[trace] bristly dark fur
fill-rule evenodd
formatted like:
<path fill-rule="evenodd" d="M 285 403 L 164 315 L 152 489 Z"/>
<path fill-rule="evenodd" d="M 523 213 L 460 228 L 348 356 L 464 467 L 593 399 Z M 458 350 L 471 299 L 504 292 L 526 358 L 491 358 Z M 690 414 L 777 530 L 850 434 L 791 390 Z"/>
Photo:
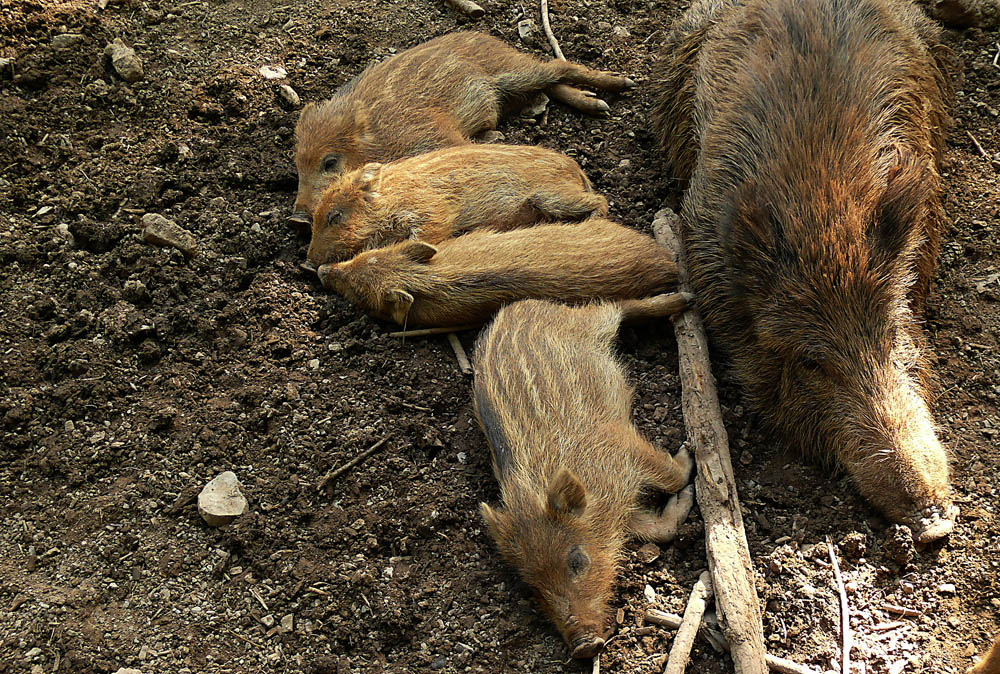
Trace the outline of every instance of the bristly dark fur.
<path fill-rule="evenodd" d="M 935 435 L 926 399 L 920 331 L 915 317 L 926 298 L 936 262 L 943 219 L 938 171 L 953 96 L 947 50 L 938 42 L 939 29 L 906 0 L 700 0 L 675 25 L 653 79 L 657 97 L 652 121 L 665 155 L 667 174 L 688 184 L 681 215 L 690 278 L 713 339 L 727 349 L 748 400 L 768 424 L 807 451 L 841 460 L 866 496 L 893 518 L 934 533 L 918 521 L 926 508 L 950 511 L 947 457 Z"/>

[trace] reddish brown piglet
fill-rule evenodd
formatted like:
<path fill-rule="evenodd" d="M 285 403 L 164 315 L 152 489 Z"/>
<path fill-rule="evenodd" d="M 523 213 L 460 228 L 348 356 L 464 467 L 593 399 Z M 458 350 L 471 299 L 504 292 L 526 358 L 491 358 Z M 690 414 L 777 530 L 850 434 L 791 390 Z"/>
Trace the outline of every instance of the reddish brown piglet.
<path fill-rule="evenodd" d="M 434 244 L 475 228 L 510 229 L 547 221 L 572 221 L 607 213 L 607 199 L 593 191 L 590 183 L 573 158 L 541 147 L 497 145 L 464 145 L 423 154 L 386 164 L 372 163 L 337 178 L 326 190 L 313 216 L 312 238 L 307 258 L 312 267 L 352 257 L 363 250 L 414 239 Z"/>
<path fill-rule="evenodd" d="M 595 299 L 636 300 L 667 291 L 676 284 L 676 266 L 670 253 L 649 237 L 607 220 L 595 218 L 574 224 L 556 223 L 503 232 L 480 230 L 440 242 L 436 247 L 420 241 L 409 241 L 384 248 L 367 251 L 346 262 L 321 266 L 317 272 L 321 281 L 374 316 L 410 326 L 448 326 L 485 322 L 503 305 L 525 298 L 552 299 L 575 304 Z M 673 294 L 657 301 L 660 316 L 683 309 L 687 301 Z M 646 315 L 657 315 L 655 307 Z"/>
<path fill-rule="evenodd" d="M 491 450 L 494 473 L 499 483 L 502 506 L 481 505 L 481 513 L 501 554 L 533 589 L 540 606 L 556 625 L 575 658 L 592 657 L 605 646 L 605 623 L 626 537 L 665 542 L 672 540 L 692 505 L 694 491 L 687 487 L 692 461 L 683 447 L 674 458 L 652 446 L 638 431 L 630 418 L 634 392 L 611 348 L 624 314 L 615 303 L 593 304 L 574 308 L 531 299 L 506 306 L 479 339 L 475 353 L 474 408 Z"/>
<path fill-rule="evenodd" d="M 529 97 L 541 91 L 588 113 L 608 115 L 608 104 L 568 85 L 581 85 L 607 91 L 621 91 L 635 85 L 630 79 L 563 60 L 543 62 L 485 34 L 470 32 L 456 32 L 426 42 L 370 67 L 326 101 L 304 107 L 296 128 L 296 164 L 298 172 L 298 191 L 291 221 L 309 226 L 314 209 L 328 183 L 340 173 L 360 168 L 367 162 L 385 162 L 467 142 L 474 137 L 495 129 L 499 118 L 508 111 L 522 107 Z"/>

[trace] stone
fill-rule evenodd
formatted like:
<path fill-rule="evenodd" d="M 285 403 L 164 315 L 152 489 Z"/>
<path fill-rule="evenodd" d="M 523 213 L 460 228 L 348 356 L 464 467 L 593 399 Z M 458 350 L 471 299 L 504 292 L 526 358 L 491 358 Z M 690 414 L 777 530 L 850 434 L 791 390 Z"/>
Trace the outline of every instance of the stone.
<path fill-rule="evenodd" d="M 56 228 L 57 235 L 65 241 L 69 246 L 73 246 L 75 243 L 75 238 L 69 228 L 68 224 L 64 223 L 60 223 Z"/>
<path fill-rule="evenodd" d="M 532 19 L 524 19 L 518 22 L 517 27 L 519 36 L 522 41 L 532 42 L 537 29 Z"/>
<path fill-rule="evenodd" d="M 136 669 L 132 668 L 121 668 L 113 674 L 142 674 L 141 670 Z"/>
<path fill-rule="evenodd" d="M 291 86 L 285 84 L 278 87 L 278 94 L 282 101 L 290 107 L 295 108 L 299 107 L 300 103 L 300 97 Z"/>
<path fill-rule="evenodd" d="M 198 496 L 197 502 L 198 510 L 202 517 L 209 526 L 217 527 L 227 525 L 245 512 L 247 508 L 247 501 L 240 491 L 240 485 L 237 477 L 232 471 L 225 471 L 206 484 Z"/>
<path fill-rule="evenodd" d="M 72 33 L 65 33 L 54 36 L 51 42 L 52 47 L 56 49 L 69 49 L 79 44 L 84 40 L 83 35 Z"/>
<path fill-rule="evenodd" d="M 114 70 L 126 82 L 133 83 L 142 79 L 144 75 L 142 64 L 135 51 L 124 43 L 120 38 L 116 38 L 112 43 L 107 45 L 104 52 L 105 58 L 109 59 Z"/>
<path fill-rule="evenodd" d="M 280 624 L 280 628 L 281 632 L 285 633 L 289 633 L 293 631 L 294 627 L 294 614 L 286 614 L 281 620 Z"/>
<path fill-rule="evenodd" d="M 950 583 L 945 583 L 937 586 L 937 591 L 941 594 L 948 594 L 952 595 L 956 593 L 957 589 L 955 585 Z"/>
<path fill-rule="evenodd" d="M 660 548 L 654 543 L 647 543 L 638 550 L 638 554 L 641 561 L 646 564 L 650 564 L 657 560 L 660 556 L 661 552 Z"/>
<path fill-rule="evenodd" d="M 839 545 L 840 549 L 848 559 L 856 561 L 864 556 L 867 550 L 867 537 L 863 534 L 859 532 L 853 532 L 846 535 Z"/>
<path fill-rule="evenodd" d="M 532 118 L 537 117 L 545 112 L 549 101 L 548 97 L 543 93 L 539 92 L 534 98 L 530 100 L 520 112 L 520 116 L 526 118 Z"/>
<path fill-rule="evenodd" d="M 194 257 L 197 253 L 197 246 L 195 238 L 191 233 L 165 217 L 155 213 L 147 213 L 142 218 L 143 228 L 143 240 L 150 244 L 177 248 L 188 257 Z"/>
<path fill-rule="evenodd" d="M 273 80 L 284 79 L 287 75 L 287 71 L 281 66 L 263 66 L 258 70 L 264 78 L 268 80 Z"/>

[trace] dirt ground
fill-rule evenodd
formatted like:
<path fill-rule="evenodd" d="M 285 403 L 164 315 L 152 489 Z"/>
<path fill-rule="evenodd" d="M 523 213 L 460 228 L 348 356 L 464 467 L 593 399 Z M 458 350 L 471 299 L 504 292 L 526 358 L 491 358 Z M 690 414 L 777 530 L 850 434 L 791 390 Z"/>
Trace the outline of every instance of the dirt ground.
<path fill-rule="evenodd" d="M 297 183 L 291 159 L 296 112 L 276 92 L 287 83 L 306 101 L 324 98 L 371 62 L 469 23 L 437 0 L 243 2 L 87 1 L 2 0 L 0 15 L 0 94 L 0 672 L 111 672 L 130 666 L 145 672 L 579 672 L 590 666 L 568 661 L 565 647 L 509 567 L 499 559 L 478 516 L 477 504 L 498 498 L 485 443 L 470 411 L 470 386 L 444 337 L 402 341 L 297 270 L 305 240 L 285 224 Z M 838 605 L 824 541 L 839 542 L 856 632 L 855 672 L 960 672 L 1000 629 L 1000 487 L 998 341 L 1000 334 L 1000 79 L 998 34 L 973 29 L 946 36 L 966 66 L 944 170 L 949 227 L 926 321 L 938 383 L 935 412 L 952 458 L 961 520 L 947 543 L 915 555 L 841 476 L 832 476 L 761 434 L 720 361 L 717 368 L 770 651 L 825 671 L 838 666 Z M 545 118 L 504 122 L 506 142 L 542 144 L 572 154 L 610 201 L 614 217 L 645 231 L 661 203 L 679 196 L 659 171 L 644 116 L 651 102 L 643 87 L 665 29 L 686 3 L 669 0 L 553 1 L 553 25 L 568 58 L 636 78 L 639 90 L 609 101 L 614 117 L 595 121 L 553 104 Z M 603 672 L 659 672 L 672 634 L 641 621 L 648 605 L 679 613 L 705 560 L 702 528 L 696 511 L 674 546 L 629 547 L 615 604 L 617 631 L 601 661 Z M 636 421 L 657 444 L 673 451 L 683 439 L 675 342 L 667 325 L 624 330 L 620 349 L 639 390 Z M 248 513 L 223 530 L 204 525 L 193 502 L 200 488 L 223 469 L 237 472 L 251 506 Z M 540 55 L 548 52 L 540 33 L 521 40 L 516 25 L 524 13 L 539 25 L 535 4 L 492 0 L 476 27 Z M 148 211 L 163 214 L 195 233 L 202 253 L 195 259 L 141 242 L 139 218 Z M 145 67 L 145 79 L 128 85 L 105 67 L 102 51 L 116 36 L 134 46 Z M 316 486 L 324 474 L 385 437 L 382 450 L 323 489 Z M 731 672 L 730 661 L 698 642 L 690 672 Z M 265 80 L 258 70 L 267 64 L 288 70 L 284 80 Z M 917 610 L 917 618 L 888 613 L 886 602 Z"/>

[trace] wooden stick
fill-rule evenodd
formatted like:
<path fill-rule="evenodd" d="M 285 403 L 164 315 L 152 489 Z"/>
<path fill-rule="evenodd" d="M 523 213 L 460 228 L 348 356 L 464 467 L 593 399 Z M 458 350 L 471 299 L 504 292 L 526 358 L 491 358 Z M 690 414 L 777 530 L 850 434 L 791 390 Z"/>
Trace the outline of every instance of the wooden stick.
<path fill-rule="evenodd" d="M 966 130 L 966 133 L 971 140 L 982 157 L 988 161 L 989 157 L 987 153 L 982 146 L 978 140 L 970 131 Z"/>
<path fill-rule="evenodd" d="M 682 621 L 674 638 L 667 662 L 663 674 L 683 674 L 689 661 L 692 647 L 706 609 L 707 603 L 713 594 L 711 576 L 708 571 L 703 571 L 695 584 L 686 607 Z"/>
<path fill-rule="evenodd" d="M 461 371 L 465 374 L 472 374 L 472 368 L 462 345 L 454 332 L 450 332 L 448 335 L 448 340 L 452 347 L 458 361 Z"/>
<path fill-rule="evenodd" d="M 324 488 L 335 479 L 363 461 L 378 451 L 389 439 L 391 435 L 387 435 L 366 450 L 341 466 L 328 472 L 319 482 L 317 486 L 320 490 Z"/>
<path fill-rule="evenodd" d="M 679 366 L 682 385 L 682 409 L 688 436 L 694 446 L 697 469 L 695 480 L 698 503 L 704 520 L 707 554 L 723 632 L 731 645 L 736 674 L 764 674 L 767 670 L 763 640 L 763 631 L 758 599 L 751 576 L 753 566 L 749 553 L 744 525 L 733 474 L 726 431 L 722 421 L 715 382 L 711 372 L 707 341 L 701 317 L 695 306 L 673 317 L 679 353 Z M 679 218 L 667 208 L 657 213 L 652 226 L 656 240 L 677 254 L 679 288 L 680 292 L 691 292 L 686 269 L 685 254 L 671 228 L 671 218 L 678 225 Z"/>
<path fill-rule="evenodd" d="M 480 18 L 485 15 L 485 10 L 480 6 L 470 0 L 445 0 L 446 3 L 454 9 L 473 18 Z"/>
<path fill-rule="evenodd" d="M 816 670 L 790 660 L 767 654 L 765 657 L 767 665 L 770 671 L 780 674 L 819 674 Z M 644 615 L 645 621 L 654 624 L 674 629 L 678 628 L 681 624 L 682 620 L 681 616 L 654 609 L 648 609 Z M 707 617 L 699 630 L 699 635 L 708 640 L 707 632 L 710 626 Z M 730 649 L 729 643 L 723 639 L 720 644 L 727 653 Z"/>
<path fill-rule="evenodd" d="M 560 60 L 565 60 L 564 55 L 552 31 L 549 20 L 548 4 L 548 0 L 540 0 L 540 10 L 543 29 L 556 58 Z"/>
<path fill-rule="evenodd" d="M 881 607 L 888 612 L 908 617 L 918 617 L 922 615 L 920 611 L 913 609 L 896 605 L 894 604 L 886 603 Z"/>
<path fill-rule="evenodd" d="M 840 601 L 841 626 L 842 634 L 842 664 L 841 669 L 844 674 L 850 674 L 851 629 L 849 608 L 845 585 L 844 585 L 837 557 L 832 542 L 827 538 L 828 549 L 839 593 Z"/>
<path fill-rule="evenodd" d="M 600 674 L 601 669 L 600 666 L 600 652 L 594 655 L 592 662 L 592 674 Z"/>
<path fill-rule="evenodd" d="M 409 330 L 392 332 L 388 333 L 388 336 L 401 338 L 429 336 L 471 330 L 480 328 L 482 324 L 469 324 L 449 327 L 435 327 Z"/>

